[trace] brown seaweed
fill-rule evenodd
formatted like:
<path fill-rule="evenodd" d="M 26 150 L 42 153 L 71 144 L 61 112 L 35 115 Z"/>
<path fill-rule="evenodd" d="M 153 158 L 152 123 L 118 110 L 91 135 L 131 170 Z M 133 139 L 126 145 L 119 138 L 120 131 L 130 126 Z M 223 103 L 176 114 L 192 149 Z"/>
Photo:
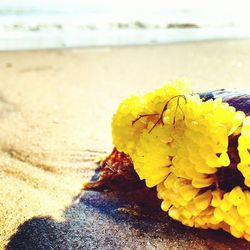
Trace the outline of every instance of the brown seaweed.
<path fill-rule="evenodd" d="M 115 147 L 110 155 L 103 160 L 98 163 L 98 167 L 95 174 L 92 179 L 89 183 L 85 184 L 84 189 L 88 190 L 89 189 L 101 191 L 106 190 L 115 190 L 128 191 L 137 189 L 145 186 L 144 181 L 141 181 L 138 176 L 134 169 L 132 161 L 130 157 L 124 153 L 118 151 Z"/>

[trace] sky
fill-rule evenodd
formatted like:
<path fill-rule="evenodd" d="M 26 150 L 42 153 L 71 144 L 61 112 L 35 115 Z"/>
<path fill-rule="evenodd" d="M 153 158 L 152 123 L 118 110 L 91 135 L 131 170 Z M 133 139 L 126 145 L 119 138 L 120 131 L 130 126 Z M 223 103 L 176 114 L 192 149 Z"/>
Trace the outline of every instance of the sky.
<path fill-rule="evenodd" d="M 133 9 L 139 10 L 144 9 L 153 10 L 161 8 L 190 8 L 194 9 L 209 8 L 213 7 L 216 9 L 222 9 L 232 11 L 238 9 L 242 10 L 247 12 L 246 7 L 249 6 L 248 0 L 211 0 L 136 0 L 98 0 L 0 0 L 0 5 L 11 5 L 18 6 L 16 5 L 25 6 L 40 6 L 48 7 L 46 6 L 55 7 L 61 9 L 70 8 L 75 6 L 82 7 L 92 7 L 96 8 L 99 6 L 103 9 L 106 5 L 108 8 L 119 9 Z"/>
<path fill-rule="evenodd" d="M 179 15 L 185 17 L 185 10 L 188 16 L 191 16 L 193 11 L 195 17 L 197 14 L 204 15 L 208 15 L 208 19 L 214 21 L 214 23 L 220 23 L 228 20 L 238 24 L 250 24 L 250 17 L 249 12 L 250 2 L 247 0 L 171 0 L 125 0 L 127 1 L 121 0 L 0 0 L 0 8 L 7 5 L 7 8 L 11 8 L 34 9 L 48 11 L 76 13 L 83 13 L 87 15 L 100 16 L 103 14 L 105 19 L 109 15 L 117 19 L 126 20 L 126 19 L 131 19 L 132 16 L 139 19 L 145 17 L 148 19 L 152 17 L 152 21 L 160 18 L 164 18 L 163 12 L 166 11 L 171 17 L 171 11 L 175 16 L 176 10 L 183 13 Z"/>

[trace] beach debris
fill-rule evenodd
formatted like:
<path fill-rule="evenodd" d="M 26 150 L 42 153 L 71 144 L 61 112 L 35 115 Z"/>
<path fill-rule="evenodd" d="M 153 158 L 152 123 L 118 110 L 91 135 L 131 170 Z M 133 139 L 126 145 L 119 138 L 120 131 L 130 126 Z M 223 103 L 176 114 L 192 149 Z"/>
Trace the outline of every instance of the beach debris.
<path fill-rule="evenodd" d="M 176 28 L 180 29 L 195 28 L 199 28 L 199 26 L 197 24 L 193 23 L 171 23 L 167 25 L 168 30 L 169 29 L 173 28 L 178 29 Z"/>
<path fill-rule="evenodd" d="M 115 147 L 111 154 L 103 160 L 96 163 L 100 166 L 96 170 L 95 174 L 92 178 L 92 180 L 84 185 L 84 189 L 87 190 L 110 191 L 108 190 L 116 191 L 114 190 L 121 191 L 127 191 L 134 190 L 138 188 L 145 187 L 145 184 L 139 178 L 133 167 L 133 163 L 128 155 L 122 152 L 119 152 Z"/>
<path fill-rule="evenodd" d="M 250 242 L 250 101 L 250 94 L 235 91 L 219 90 L 197 94 L 190 91 L 188 82 L 178 80 L 161 88 L 141 96 L 133 96 L 124 100 L 120 105 L 112 120 L 112 135 L 115 148 L 111 154 L 101 165 L 102 177 L 98 183 L 103 187 L 103 178 L 106 183 L 119 183 L 115 188 L 123 189 L 121 182 L 126 179 L 126 186 L 137 187 L 136 181 L 147 187 L 156 189 L 157 195 L 161 201 L 161 209 L 167 212 L 169 216 L 187 226 L 200 228 L 223 229 L 238 238 L 244 238 Z M 117 182 L 113 179 L 118 175 L 106 174 L 111 165 L 111 173 L 122 170 L 122 175 L 128 175 L 127 180 L 124 176 Z M 113 185 L 108 184 L 111 191 Z M 92 188 L 91 184 L 86 188 Z"/>

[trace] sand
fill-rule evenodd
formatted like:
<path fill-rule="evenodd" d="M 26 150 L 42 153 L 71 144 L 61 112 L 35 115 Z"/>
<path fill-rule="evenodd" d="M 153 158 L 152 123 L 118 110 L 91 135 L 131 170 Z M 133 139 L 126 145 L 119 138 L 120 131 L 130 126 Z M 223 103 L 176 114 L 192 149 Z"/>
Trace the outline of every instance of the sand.
<path fill-rule="evenodd" d="M 9 52 L 0 52 L 0 228 L 0 247 L 5 248 L 8 244 L 8 249 L 231 249 L 250 249 L 250 244 L 243 240 L 237 240 L 223 232 L 189 229 L 163 215 L 149 216 L 138 215 L 137 211 L 143 203 L 138 204 L 129 194 L 86 192 L 81 191 L 82 183 L 86 181 L 93 175 L 95 167 L 94 160 L 110 152 L 112 147 L 110 124 L 112 115 L 121 99 L 133 93 L 144 92 L 155 88 L 176 78 L 184 77 L 192 79 L 194 91 L 222 88 L 250 88 L 250 40 L 230 40 L 167 45 L 102 48 Z M 131 214 L 126 212 L 131 206 L 135 212 Z"/>

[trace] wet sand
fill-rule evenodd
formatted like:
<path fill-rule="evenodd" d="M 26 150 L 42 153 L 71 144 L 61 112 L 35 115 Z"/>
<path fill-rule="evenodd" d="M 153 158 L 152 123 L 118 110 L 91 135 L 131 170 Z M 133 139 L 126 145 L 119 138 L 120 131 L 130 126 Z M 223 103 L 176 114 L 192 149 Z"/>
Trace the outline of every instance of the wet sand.
<path fill-rule="evenodd" d="M 191 79 L 195 91 L 223 88 L 250 89 L 250 40 L 240 40 L 236 41 L 215 41 L 168 45 L 109 48 L 8 52 L 0 52 L 0 165 L 0 246 L 3 248 L 8 245 L 8 249 L 69 249 L 250 249 L 250 244 L 243 240 L 238 240 L 223 232 L 217 231 L 189 229 L 168 218 L 158 210 L 150 217 L 147 211 L 147 204 L 145 200 L 139 202 L 129 194 L 81 192 L 82 183 L 86 181 L 93 175 L 95 167 L 94 160 L 112 151 L 110 123 L 114 111 L 121 100 L 132 93 L 143 92 L 156 88 L 176 78 L 185 77 Z"/>

